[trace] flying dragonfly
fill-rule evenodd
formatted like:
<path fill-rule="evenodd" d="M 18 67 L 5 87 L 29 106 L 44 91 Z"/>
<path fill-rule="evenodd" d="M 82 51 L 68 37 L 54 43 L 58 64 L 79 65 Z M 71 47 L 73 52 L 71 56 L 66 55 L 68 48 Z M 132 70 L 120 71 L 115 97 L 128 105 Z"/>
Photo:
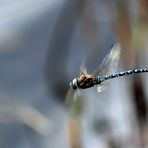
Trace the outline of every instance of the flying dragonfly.
<path fill-rule="evenodd" d="M 83 63 L 80 68 L 80 76 L 76 78 L 73 79 L 70 83 L 70 87 L 67 94 L 66 98 L 66 102 L 71 97 L 72 93 L 74 94 L 73 99 L 76 99 L 78 96 L 78 90 L 83 89 L 85 89 L 96 86 L 97 87 L 97 91 L 99 92 L 103 91 L 106 87 L 108 82 L 107 80 L 108 80 L 119 77 L 134 74 L 139 73 L 148 72 L 148 69 L 135 69 L 121 72 L 117 73 L 115 73 L 117 68 L 120 56 L 121 51 L 121 47 L 120 43 L 115 43 L 111 48 L 110 52 L 108 53 L 99 67 L 93 74 L 89 74 L 88 75 L 87 70 Z"/>

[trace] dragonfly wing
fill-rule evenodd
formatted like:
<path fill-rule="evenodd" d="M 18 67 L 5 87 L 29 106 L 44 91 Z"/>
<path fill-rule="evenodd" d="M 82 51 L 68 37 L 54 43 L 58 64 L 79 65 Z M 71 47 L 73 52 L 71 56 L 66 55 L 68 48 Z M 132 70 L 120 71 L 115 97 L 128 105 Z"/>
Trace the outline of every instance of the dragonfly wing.
<path fill-rule="evenodd" d="M 80 66 L 80 75 L 85 74 L 87 74 L 87 69 L 85 64 L 86 58 L 84 58 Z"/>
<path fill-rule="evenodd" d="M 69 87 L 67 92 L 66 95 L 65 99 L 65 103 L 70 105 L 71 104 L 75 102 L 73 101 L 77 101 L 80 97 L 80 93 L 78 88 L 78 90 L 74 90 L 70 87 Z M 87 58 L 84 58 L 80 66 L 80 70 L 79 74 L 82 75 L 83 74 L 87 74 L 87 69 L 85 65 L 85 59 Z"/>
<path fill-rule="evenodd" d="M 120 43 L 116 43 L 112 46 L 111 50 L 104 59 L 103 61 L 96 72 L 93 73 L 93 75 L 98 76 L 98 75 L 102 76 L 109 75 L 115 73 L 115 72 L 117 68 L 120 56 L 121 48 L 121 47 Z"/>
<path fill-rule="evenodd" d="M 66 95 L 65 100 L 65 104 L 71 105 L 72 104 L 75 102 L 79 99 L 80 99 L 81 94 L 80 94 L 79 90 L 73 90 L 70 86 L 69 88 Z"/>
<path fill-rule="evenodd" d="M 104 59 L 98 70 L 92 75 L 97 76 L 99 76 L 97 75 L 104 76 L 109 75 L 115 73 L 117 68 L 120 56 L 121 49 L 121 45 L 118 43 L 117 43 L 113 45 L 110 52 L 107 55 Z M 97 85 L 97 91 L 100 92 L 104 90 L 107 86 L 108 85 L 108 81 L 106 82 L 104 82 L 99 85 Z"/>
<path fill-rule="evenodd" d="M 107 88 L 108 84 L 108 82 L 104 82 L 102 83 L 98 85 L 97 85 L 96 89 L 97 87 L 97 92 L 101 92 L 105 90 Z"/>
<path fill-rule="evenodd" d="M 69 87 L 66 94 L 65 99 L 65 104 L 70 104 L 70 102 L 72 102 L 75 92 L 71 87 Z"/>

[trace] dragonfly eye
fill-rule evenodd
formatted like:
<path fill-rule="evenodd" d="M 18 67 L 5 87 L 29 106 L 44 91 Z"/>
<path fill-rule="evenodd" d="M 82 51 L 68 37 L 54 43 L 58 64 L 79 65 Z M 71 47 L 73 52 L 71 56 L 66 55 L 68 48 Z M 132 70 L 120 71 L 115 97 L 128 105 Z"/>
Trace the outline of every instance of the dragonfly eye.
<path fill-rule="evenodd" d="M 70 83 L 70 87 L 74 89 L 77 89 L 77 79 L 73 79 Z"/>

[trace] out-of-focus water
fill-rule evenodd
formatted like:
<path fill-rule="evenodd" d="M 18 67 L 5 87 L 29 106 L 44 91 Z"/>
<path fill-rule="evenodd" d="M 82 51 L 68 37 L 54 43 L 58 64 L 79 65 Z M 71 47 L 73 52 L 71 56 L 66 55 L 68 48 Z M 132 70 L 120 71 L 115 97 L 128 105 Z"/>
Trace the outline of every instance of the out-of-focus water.
<path fill-rule="evenodd" d="M 1 0 L 0 3 L 0 77 L 0 147 L 11 148 L 23 147 L 26 148 L 53 148 L 70 147 L 68 131 L 70 121 L 73 120 L 67 106 L 63 103 L 70 80 L 79 75 L 79 67 L 84 57 L 86 57 L 86 63 L 89 72 L 93 72 L 99 65 L 107 53 L 111 45 L 115 42 L 121 39 L 120 34 L 115 31 L 112 21 L 115 21 L 116 11 L 115 3 L 107 1 L 92 1 L 78 0 L 72 1 L 60 0 L 52 1 L 45 0 L 17 1 Z M 82 147 L 90 148 L 121 147 L 131 146 L 140 144 L 135 140 L 139 135 L 138 122 L 134 111 L 135 109 L 132 100 L 131 84 L 132 78 L 120 78 L 111 81 L 106 91 L 98 94 L 94 88 L 82 91 L 83 112 L 80 114 L 80 118 L 78 126 L 80 126 L 80 139 Z M 118 70 L 121 70 L 124 66 L 121 60 Z M 128 52 L 126 57 L 130 58 Z M 139 64 L 145 61 L 142 59 Z M 114 9 L 113 13 L 110 9 Z M 145 88 L 148 87 L 144 84 Z"/>

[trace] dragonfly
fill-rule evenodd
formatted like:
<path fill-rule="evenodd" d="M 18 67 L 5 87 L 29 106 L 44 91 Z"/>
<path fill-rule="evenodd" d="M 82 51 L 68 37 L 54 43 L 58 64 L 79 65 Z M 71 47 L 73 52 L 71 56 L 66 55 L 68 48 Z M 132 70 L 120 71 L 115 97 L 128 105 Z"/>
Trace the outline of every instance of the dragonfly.
<path fill-rule="evenodd" d="M 121 51 L 121 47 L 120 43 L 116 43 L 111 47 L 110 51 L 103 60 L 99 67 L 94 73 L 90 74 L 87 73 L 87 70 L 84 64 L 84 62 L 80 67 L 80 76 L 79 76 L 71 81 L 69 85 L 70 86 L 68 91 L 67 93 L 66 100 L 68 100 L 73 91 L 75 91 L 74 94 L 73 99 L 77 98 L 78 94 L 78 90 L 83 89 L 85 89 L 96 86 L 98 92 L 99 92 L 103 91 L 106 87 L 108 82 L 109 82 L 108 80 L 119 77 L 135 74 L 139 73 L 148 72 L 148 69 L 134 69 L 121 72 L 115 73 L 119 62 Z"/>

